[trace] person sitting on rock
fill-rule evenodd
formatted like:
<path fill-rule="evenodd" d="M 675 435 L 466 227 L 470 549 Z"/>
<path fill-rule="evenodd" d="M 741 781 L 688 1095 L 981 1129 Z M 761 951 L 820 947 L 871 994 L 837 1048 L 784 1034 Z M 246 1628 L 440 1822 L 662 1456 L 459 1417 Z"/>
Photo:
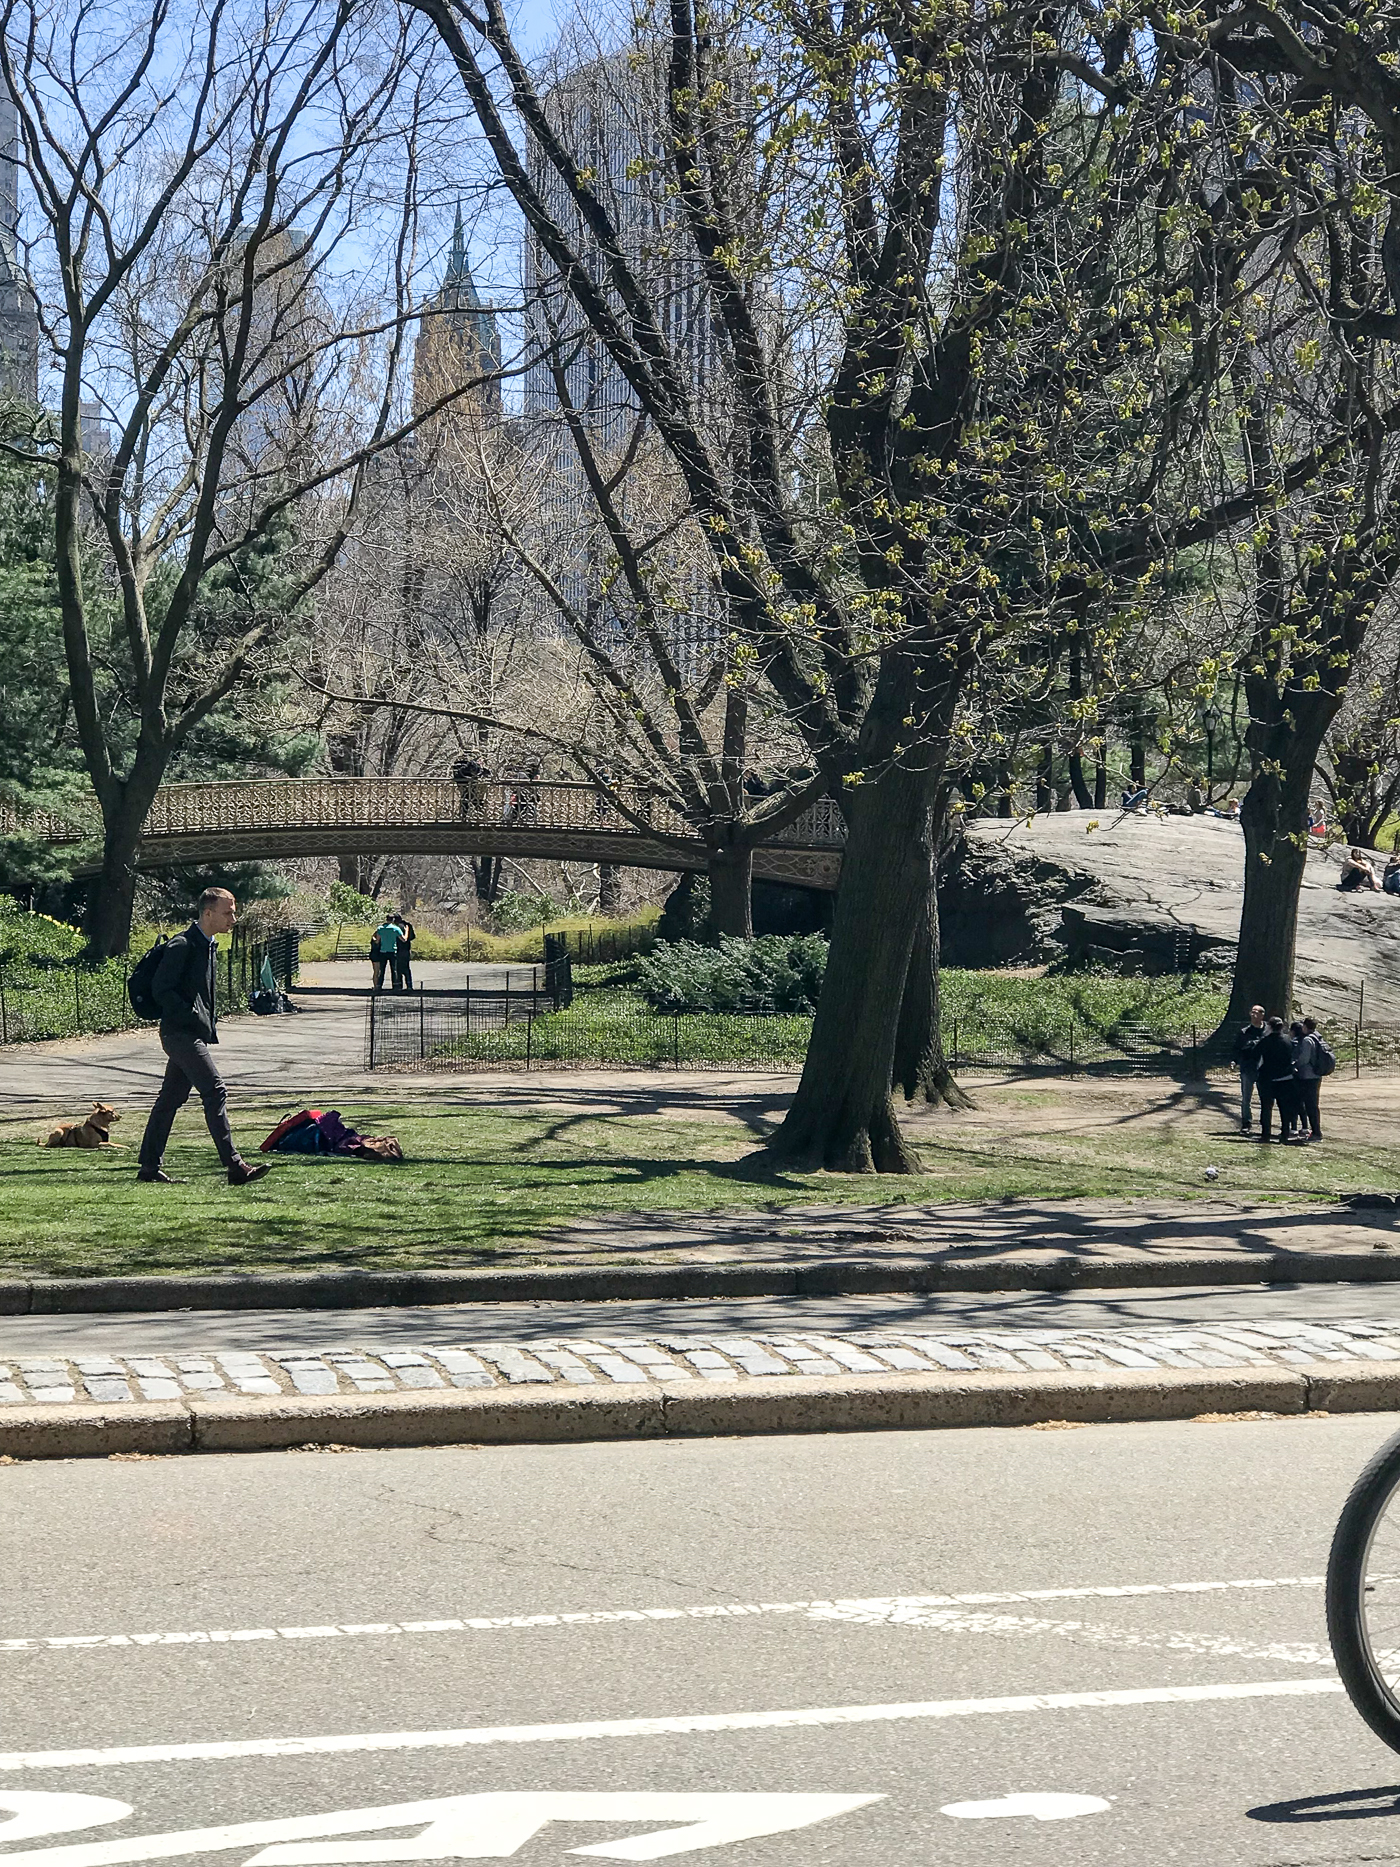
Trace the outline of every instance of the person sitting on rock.
<path fill-rule="evenodd" d="M 1122 808 L 1125 812 L 1130 811 L 1144 811 L 1149 801 L 1149 794 L 1145 786 L 1129 790 L 1125 790 L 1122 795 Z"/>
<path fill-rule="evenodd" d="M 1357 847 L 1351 847 L 1344 861 L 1338 886 L 1339 891 L 1380 891 L 1380 885 L 1371 862 L 1365 852 Z"/>
<path fill-rule="evenodd" d="M 1314 801 L 1309 808 L 1309 835 L 1319 837 L 1326 837 L 1326 817 L 1324 808 L 1320 802 Z"/>
<path fill-rule="evenodd" d="M 1382 879 L 1383 891 L 1400 895 L 1400 852 L 1395 852 L 1387 860 Z"/>

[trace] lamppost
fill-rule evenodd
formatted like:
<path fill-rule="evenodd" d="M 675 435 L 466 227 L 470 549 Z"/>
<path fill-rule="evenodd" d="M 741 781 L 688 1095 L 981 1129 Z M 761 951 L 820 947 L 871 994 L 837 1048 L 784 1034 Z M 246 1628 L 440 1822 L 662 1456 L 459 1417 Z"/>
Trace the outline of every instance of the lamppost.
<path fill-rule="evenodd" d="M 1213 780 L 1213 747 L 1214 735 L 1220 724 L 1222 716 L 1212 700 L 1205 705 L 1202 711 L 1202 721 L 1206 737 L 1207 761 L 1207 770 L 1206 775 L 1208 792 Z"/>

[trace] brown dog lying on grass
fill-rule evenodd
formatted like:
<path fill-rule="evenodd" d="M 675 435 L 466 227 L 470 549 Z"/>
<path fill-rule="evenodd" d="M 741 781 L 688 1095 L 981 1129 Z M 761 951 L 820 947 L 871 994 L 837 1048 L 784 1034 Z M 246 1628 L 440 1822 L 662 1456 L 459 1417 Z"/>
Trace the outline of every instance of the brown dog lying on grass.
<path fill-rule="evenodd" d="M 104 1104 L 95 1101 L 88 1116 L 82 1121 L 64 1121 L 55 1125 L 41 1145 L 52 1148 L 71 1147 L 86 1149 L 119 1148 L 123 1145 L 112 1142 L 110 1138 L 110 1126 L 121 1117 L 118 1112 Z"/>

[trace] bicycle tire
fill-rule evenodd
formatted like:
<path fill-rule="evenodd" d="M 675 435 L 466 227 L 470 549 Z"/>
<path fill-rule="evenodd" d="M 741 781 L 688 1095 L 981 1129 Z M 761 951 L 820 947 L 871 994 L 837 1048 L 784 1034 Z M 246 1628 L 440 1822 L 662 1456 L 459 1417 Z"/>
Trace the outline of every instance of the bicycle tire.
<path fill-rule="evenodd" d="M 1354 1482 L 1338 1521 L 1329 1554 L 1326 1582 L 1327 1625 L 1334 1658 L 1348 1698 L 1372 1731 L 1391 1748 L 1400 1751 L 1400 1508 L 1390 1524 L 1384 1522 L 1400 1491 L 1400 1433 L 1396 1433 L 1379 1448 Z M 1381 1567 L 1378 1534 L 1385 1523 L 1383 1542 L 1391 1562 Z M 1378 1637 L 1389 1630 L 1391 1643 L 1378 1645 Z M 1388 1610 L 1383 1623 L 1376 1610 Z"/>

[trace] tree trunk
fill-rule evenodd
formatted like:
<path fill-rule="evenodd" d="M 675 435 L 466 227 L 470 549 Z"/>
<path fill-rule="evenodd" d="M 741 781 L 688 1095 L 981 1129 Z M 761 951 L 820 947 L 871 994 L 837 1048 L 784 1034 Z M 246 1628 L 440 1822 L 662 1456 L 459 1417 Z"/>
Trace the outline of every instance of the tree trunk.
<path fill-rule="evenodd" d="M 598 913 L 605 916 L 614 916 L 618 913 L 621 902 L 621 874 L 618 865 L 604 863 L 598 865 Z"/>
<path fill-rule="evenodd" d="M 708 878 L 710 886 L 710 931 L 716 936 L 746 939 L 753 938 L 752 898 L 753 854 L 751 846 L 711 851 L 708 864 Z"/>
<path fill-rule="evenodd" d="M 1038 812 L 1047 812 L 1051 810 L 1053 801 L 1052 785 L 1053 773 L 1053 749 L 1047 745 L 1042 748 L 1036 774 L 1035 807 Z"/>
<path fill-rule="evenodd" d="M 1076 805 L 1082 809 L 1094 808 L 1094 798 L 1086 781 L 1082 751 L 1077 748 L 1069 756 L 1069 777 Z"/>
<path fill-rule="evenodd" d="M 135 798 L 127 787 L 120 805 L 105 824 L 102 867 L 90 885 L 84 924 L 88 956 L 94 960 L 114 957 L 126 953 L 130 938 L 141 831 L 149 806 L 149 798 L 142 795 Z"/>
<path fill-rule="evenodd" d="M 894 767 L 877 781 L 852 787 L 841 800 L 848 828 L 828 966 L 799 1087 L 787 1117 L 768 1144 L 775 1159 L 846 1172 L 919 1172 L 919 1158 L 900 1133 L 894 1109 L 892 1079 L 896 1035 L 914 941 L 928 908 L 931 867 L 931 802 L 939 774 Z"/>
<path fill-rule="evenodd" d="M 1232 1030 L 1244 1021 L 1252 1004 L 1261 1003 L 1269 1015 L 1291 1016 L 1298 902 L 1306 858 L 1308 791 L 1314 761 L 1305 755 L 1292 770 L 1265 769 L 1256 774 L 1240 811 L 1245 844 L 1245 881 L 1238 950 L 1228 1010 L 1220 1031 Z"/>
<path fill-rule="evenodd" d="M 893 1079 L 908 1100 L 963 1109 L 972 1106 L 971 1098 L 960 1088 L 946 1062 L 941 1036 L 940 973 L 937 872 L 936 862 L 931 866 L 928 886 L 910 957 L 895 1043 Z M 930 847 L 936 850 L 938 838 L 931 832 Z"/>
<path fill-rule="evenodd" d="M 1101 744 L 1095 755 L 1095 771 L 1093 801 L 1093 808 L 1100 810 L 1106 808 L 1108 792 L 1108 770 L 1105 747 Z"/>

